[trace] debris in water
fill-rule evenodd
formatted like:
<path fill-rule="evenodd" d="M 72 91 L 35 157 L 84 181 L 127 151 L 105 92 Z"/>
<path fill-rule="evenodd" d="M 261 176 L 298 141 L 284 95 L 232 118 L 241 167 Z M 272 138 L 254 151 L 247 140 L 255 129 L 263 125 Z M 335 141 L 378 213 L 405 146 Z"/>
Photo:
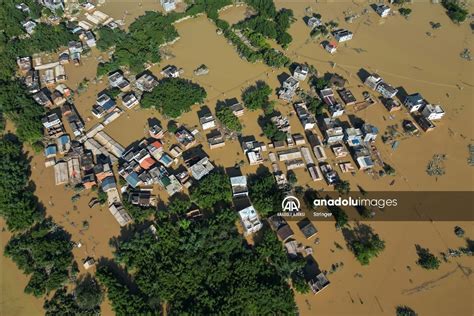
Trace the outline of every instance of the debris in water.
<path fill-rule="evenodd" d="M 203 64 L 198 67 L 198 68 L 194 70 L 194 73 L 196 76 L 205 75 L 209 73 L 209 70 L 207 66 Z"/>
<path fill-rule="evenodd" d="M 474 144 L 470 144 L 468 145 L 469 153 L 468 163 L 470 166 L 474 166 Z"/>
<path fill-rule="evenodd" d="M 445 169 L 444 162 L 446 159 L 446 155 L 442 154 L 435 154 L 432 159 L 428 164 L 426 171 L 430 176 L 440 176 L 445 174 Z"/>
<path fill-rule="evenodd" d="M 466 47 L 463 51 L 462 53 L 461 51 L 460 57 L 469 61 L 472 61 L 471 53 L 469 49 L 467 48 Z"/>

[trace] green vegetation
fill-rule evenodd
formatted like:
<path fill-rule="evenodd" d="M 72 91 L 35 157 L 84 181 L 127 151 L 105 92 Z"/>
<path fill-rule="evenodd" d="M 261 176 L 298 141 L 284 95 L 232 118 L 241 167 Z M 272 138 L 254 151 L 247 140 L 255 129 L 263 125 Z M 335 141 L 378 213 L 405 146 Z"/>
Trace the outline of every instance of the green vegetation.
<path fill-rule="evenodd" d="M 350 242 L 350 246 L 355 255 L 357 260 L 363 265 L 368 265 L 373 258 L 378 256 L 385 248 L 385 242 L 380 239 L 379 235 L 374 233 L 371 227 L 366 225 L 360 225 L 352 231 L 355 238 Z"/>
<path fill-rule="evenodd" d="M 180 116 L 181 114 L 190 110 L 192 105 L 203 102 L 207 95 L 206 91 L 198 85 L 187 80 L 179 78 L 168 78 L 160 81 L 160 83 L 151 93 L 145 93 L 141 102 L 141 106 L 145 108 L 149 108 L 153 107 L 159 110 L 163 114 L 169 117 L 176 118 Z"/>
<path fill-rule="evenodd" d="M 99 29 L 99 39 L 97 42 L 97 47 L 102 50 L 106 50 L 115 44 L 115 52 L 111 60 L 107 63 L 101 65 L 97 72 L 99 76 L 104 74 L 121 66 L 127 66 L 132 72 L 139 73 L 145 69 L 144 63 L 156 63 L 160 61 L 160 56 L 158 48 L 162 45 L 177 38 L 178 34 L 172 23 L 179 17 L 175 14 L 163 15 L 157 12 L 147 11 L 144 15 L 139 17 L 130 25 L 128 33 L 121 31 L 114 31 L 103 28 Z"/>
<path fill-rule="evenodd" d="M 33 193 L 29 180 L 30 169 L 28 158 L 23 151 L 22 145 L 13 135 L 9 134 L 1 137 L 0 142 L 0 154 L 1 158 L 0 171 L 0 215 L 5 219 L 7 228 L 12 231 L 25 230 L 37 221 L 41 220 L 42 216 L 37 204 L 37 200 Z"/>
<path fill-rule="evenodd" d="M 283 48 L 287 48 L 293 39 L 287 31 L 291 24 L 294 20 L 293 11 L 288 9 L 282 9 L 277 13 L 272 13 L 271 17 L 263 14 L 253 16 L 235 25 L 236 29 L 246 30 L 250 30 L 255 33 L 260 34 L 266 38 L 275 39 Z M 269 2 L 273 4 L 273 0 Z M 273 11 L 275 10 L 273 6 Z"/>
<path fill-rule="evenodd" d="M 445 9 L 447 10 L 447 14 L 452 21 L 456 23 L 460 23 L 465 21 L 469 14 L 468 10 L 463 7 L 462 3 L 458 0 L 442 0 L 442 4 Z"/>
<path fill-rule="evenodd" d="M 418 315 L 414 310 L 407 306 L 397 306 L 396 309 L 396 316 L 416 316 Z"/>
<path fill-rule="evenodd" d="M 231 131 L 237 132 L 241 132 L 242 130 L 242 126 L 238 118 L 235 116 L 230 108 L 226 106 L 223 106 L 216 110 L 216 115 L 219 120 L 225 127 Z"/>
<path fill-rule="evenodd" d="M 5 35 L 9 38 L 26 34 L 21 24 L 21 23 L 29 18 L 36 19 L 40 17 L 41 13 L 42 6 L 36 1 L 32 0 L 19 1 L 15 0 L 5 0 L 1 2 L 0 11 L 0 16 L 1 28 Z M 18 4 L 22 2 L 24 3 L 30 8 L 30 14 L 22 11 L 15 8 L 15 4 Z"/>
<path fill-rule="evenodd" d="M 311 290 L 309 285 L 307 281 L 305 280 L 304 275 L 302 269 L 299 269 L 294 272 L 291 277 L 292 279 L 292 285 L 293 287 L 298 293 L 305 294 L 309 293 Z"/>
<path fill-rule="evenodd" d="M 155 308 L 159 308 L 159 302 L 155 301 L 156 305 L 151 306 L 144 300 L 144 294 L 140 292 L 133 292 L 124 284 L 118 280 L 118 275 L 106 266 L 98 267 L 96 274 L 97 279 L 107 288 L 107 296 L 112 306 L 113 311 L 118 315 L 157 315 L 160 313 Z M 143 251 L 140 257 L 144 255 Z"/>
<path fill-rule="evenodd" d="M 293 185 L 297 184 L 297 178 L 295 172 L 293 170 L 289 170 L 287 173 L 287 179 L 290 184 Z"/>
<path fill-rule="evenodd" d="M 102 26 L 97 31 L 98 38 L 96 46 L 99 50 L 104 51 L 105 51 L 112 47 L 116 46 L 116 44 L 125 41 L 127 34 L 123 30 L 117 29 L 112 30 L 112 29 L 108 27 Z"/>
<path fill-rule="evenodd" d="M 350 189 L 350 184 L 348 181 L 342 180 L 335 184 L 334 188 L 339 192 L 339 194 L 343 195 L 347 195 L 349 193 Z"/>
<path fill-rule="evenodd" d="M 396 174 L 396 172 L 394 168 L 388 164 L 384 162 L 383 167 L 384 172 L 388 175 L 392 175 L 392 176 Z"/>
<path fill-rule="evenodd" d="M 267 216 L 272 214 L 276 212 L 281 209 L 281 203 L 283 200 L 283 193 L 278 187 L 274 177 L 269 171 L 261 174 L 255 175 L 249 179 L 249 196 L 255 208 L 261 216 Z"/>
<path fill-rule="evenodd" d="M 416 245 L 416 250 L 419 258 L 418 259 L 417 264 L 421 266 L 423 268 L 429 270 L 437 270 L 439 267 L 441 262 L 440 261 L 436 256 L 431 253 L 430 253 L 429 249 Z"/>
<path fill-rule="evenodd" d="M 232 192 L 228 176 L 222 173 L 217 172 L 211 174 L 200 180 L 198 184 L 191 188 L 190 192 L 191 200 L 195 203 L 201 208 L 205 209 L 209 209 L 213 208 L 217 204 L 222 203 L 226 204 L 232 202 Z"/>
<path fill-rule="evenodd" d="M 269 85 L 262 81 L 258 81 L 255 86 L 251 86 L 245 90 L 242 96 L 242 99 L 245 106 L 252 111 L 259 109 L 264 109 L 271 106 L 269 98 L 272 92 L 272 90 Z"/>
<path fill-rule="evenodd" d="M 94 278 L 88 275 L 80 281 L 77 285 L 74 293 L 68 293 L 67 288 L 63 288 L 56 291 L 53 297 L 44 303 L 45 314 L 48 316 L 59 315 L 100 315 L 100 305 L 103 299 L 103 293 L 101 287 Z"/>
<path fill-rule="evenodd" d="M 398 10 L 401 15 L 405 17 L 408 17 L 412 12 L 413 11 L 409 8 L 401 8 Z"/>
<path fill-rule="evenodd" d="M 324 105 L 324 104 L 320 99 L 316 98 L 311 98 L 307 104 L 308 110 L 314 115 L 320 115 L 323 113 Z"/>
<path fill-rule="evenodd" d="M 73 260 L 72 249 L 72 245 L 68 234 L 49 219 L 47 219 L 37 224 L 27 231 L 18 235 L 14 235 L 5 248 L 5 255 L 11 258 L 25 274 L 32 274 L 24 292 L 37 296 L 41 296 L 48 293 L 53 290 L 61 288 L 67 281 Z"/>
<path fill-rule="evenodd" d="M 97 198 L 100 205 L 105 205 L 107 203 L 107 199 L 108 199 L 107 193 L 102 190 L 102 187 L 99 187 L 97 194 Z"/>
<path fill-rule="evenodd" d="M 104 91 L 110 98 L 115 99 L 116 99 L 121 92 L 121 90 L 120 89 L 116 87 L 112 87 L 112 88 L 107 89 Z"/>
<path fill-rule="evenodd" d="M 187 213 L 189 210 L 192 204 L 191 200 L 186 196 L 180 196 L 179 198 L 175 198 L 170 201 L 168 205 L 168 211 L 169 213 L 177 216 L 181 216 Z"/>
<path fill-rule="evenodd" d="M 263 127 L 263 131 L 266 137 L 273 141 L 282 141 L 286 139 L 287 134 L 284 132 L 278 129 L 276 125 L 270 120 L 267 120 L 267 121 Z"/>
<path fill-rule="evenodd" d="M 130 240 L 118 243 L 115 260 L 132 272 L 132 278 L 135 284 L 133 292 L 108 269 L 104 267 L 98 268 L 98 278 L 107 289 L 108 297 L 115 312 L 120 315 L 158 314 L 162 304 L 166 304 L 169 314 L 178 315 L 193 314 L 202 315 L 217 314 L 228 315 L 269 314 L 292 315 L 297 313 L 292 291 L 287 281 L 293 270 L 302 266 L 299 262 L 290 261 L 273 232 L 269 230 L 263 232 L 262 241 L 251 248 L 246 246 L 236 227 L 236 212 L 224 208 L 217 208 L 211 217 L 199 222 L 189 222 L 185 229 L 168 218 L 163 218 L 156 227 L 156 236 L 148 230 L 135 233 Z"/>
<path fill-rule="evenodd" d="M 348 225 L 348 216 L 340 207 L 336 206 L 327 207 L 335 219 L 336 222 L 335 227 L 339 229 L 343 228 Z"/>
<path fill-rule="evenodd" d="M 43 129 L 41 119 L 44 114 L 44 109 L 33 100 L 26 92 L 24 87 L 17 81 L 0 81 L 0 113 L 13 121 L 16 127 L 16 132 L 21 141 L 25 141 L 31 144 L 35 143 L 41 140 L 43 136 Z"/>
<path fill-rule="evenodd" d="M 171 133 L 175 133 L 177 131 L 178 127 L 177 122 L 172 120 L 170 120 L 169 122 L 168 120 L 167 126 L 167 130 Z"/>
<path fill-rule="evenodd" d="M 124 207 L 129 213 L 136 222 L 140 223 L 145 221 L 150 218 L 150 216 L 154 214 L 156 210 L 152 207 L 143 207 L 136 205 L 134 205 L 128 201 L 128 195 L 124 194 L 122 201 Z"/>

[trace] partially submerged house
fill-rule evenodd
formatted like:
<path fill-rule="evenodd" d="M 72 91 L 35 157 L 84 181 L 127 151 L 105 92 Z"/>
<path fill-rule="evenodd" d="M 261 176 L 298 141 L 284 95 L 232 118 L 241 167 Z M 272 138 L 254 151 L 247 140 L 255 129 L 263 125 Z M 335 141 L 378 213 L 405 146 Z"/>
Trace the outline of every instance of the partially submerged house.
<path fill-rule="evenodd" d="M 338 42 L 343 42 L 351 40 L 353 38 L 353 34 L 351 31 L 343 29 L 337 29 L 332 32 L 332 34 Z"/>

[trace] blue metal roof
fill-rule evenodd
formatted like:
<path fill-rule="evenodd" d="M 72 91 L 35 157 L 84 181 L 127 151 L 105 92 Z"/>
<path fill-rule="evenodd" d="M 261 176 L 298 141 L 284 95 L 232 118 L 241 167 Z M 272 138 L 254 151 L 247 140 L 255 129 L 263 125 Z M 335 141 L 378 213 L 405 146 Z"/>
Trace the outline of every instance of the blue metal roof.
<path fill-rule="evenodd" d="M 129 185 L 131 185 L 134 189 L 137 186 L 140 181 L 139 177 L 138 179 L 138 174 L 135 172 L 133 172 L 129 174 L 125 179 Z"/>
<path fill-rule="evenodd" d="M 59 137 L 58 140 L 61 145 L 62 145 L 66 144 L 70 142 L 70 139 L 68 135 L 63 135 Z"/>
<path fill-rule="evenodd" d="M 55 155 L 57 153 L 57 149 L 55 145 L 50 145 L 45 148 L 44 152 L 46 156 L 51 155 Z"/>

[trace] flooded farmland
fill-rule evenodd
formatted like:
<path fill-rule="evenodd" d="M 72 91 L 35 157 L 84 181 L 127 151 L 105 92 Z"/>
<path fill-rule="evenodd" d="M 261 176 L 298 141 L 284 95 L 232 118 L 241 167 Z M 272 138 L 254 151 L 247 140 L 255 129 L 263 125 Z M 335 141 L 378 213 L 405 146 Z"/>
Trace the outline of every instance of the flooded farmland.
<path fill-rule="evenodd" d="M 368 191 L 472 191 L 474 187 L 474 171 L 467 163 L 467 145 L 473 142 L 474 64 L 458 56 L 465 47 L 472 47 L 472 32 L 467 24 L 455 25 L 449 20 L 441 6 L 424 3 L 410 4 L 413 12 L 409 19 L 397 15 L 382 19 L 364 1 L 316 3 L 312 1 L 275 1 L 277 7 L 292 8 L 297 19 L 290 29 L 293 41 L 285 53 L 295 62 L 306 62 L 315 66 L 319 73 L 336 72 L 348 79 L 347 86 L 359 100 L 365 90 L 359 77 L 360 71 L 377 72 L 395 87 L 403 87 L 408 94 L 419 92 L 429 101 L 443 105 L 447 114 L 433 131 L 401 140 L 396 151 L 377 139 L 376 145 L 385 161 L 396 169 L 395 177 L 379 177 L 359 171 L 356 175 L 340 174 L 355 189 L 358 185 Z M 332 284 L 320 294 L 295 295 L 301 315 L 393 315 L 396 305 L 409 305 L 421 315 L 472 315 L 472 259 L 465 257 L 451 259 L 435 271 L 426 271 L 417 266 L 415 244 L 429 248 L 434 254 L 464 245 L 464 241 L 453 234 L 454 225 L 463 226 L 469 237 L 474 238 L 473 222 L 373 222 L 369 223 L 386 243 L 386 250 L 367 267 L 361 266 L 347 249 L 336 249 L 334 242 L 346 245 L 341 232 L 335 230 L 333 222 L 316 222 L 320 244 L 305 240 L 294 223 L 290 223 L 300 242 L 314 249 L 314 257 L 322 270 L 329 270 L 332 264 L 343 262 L 343 268 L 328 277 Z M 175 25 L 181 38 L 165 50 L 173 57 L 150 69 L 158 78 L 161 69 L 169 63 L 184 69 L 183 77 L 198 83 L 207 90 L 206 106 L 214 113 L 217 102 L 240 97 L 244 89 L 259 80 L 267 82 L 274 90 L 280 86 L 278 77 L 288 69 L 274 70 L 260 63 L 251 64 L 241 59 L 224 37 L 217 34 L 215 25 L 202 16 Z M 44 157 L 35 154 L 32 161 L 32 180 L 36 185 L 36 194 L 51 216 L 72 235 L 72 240 L 82 244 L 74 250 L 75 259 L 80 262 L 87 256 L 112 258 L 113 254 L 109 242 L 112 237 L 120 235 L 120 227 L 105 207 L 88 208 L 88 202 L 96 194 L 87 190 L 77 202 L 72 202 L 73 190 L 54 185 L 53 169 L 44 167 Z M 41 313 L 42 301 L 23 294 L 26 279 L 7 258 L 2 257 L 2 310 L 8 315 L 36 315 Z M 68 64 L 66 69 L 69 77 L 67 84 L 74 88 L 85 78 L 90 80 L 88 89 L 75 97 L 75 104 L 88 129 L 97 122 L 90 111 L 98 93 L 106 88 L 106 81 L 93 81 L 100 53 L 95 48 L 79 68 Z M 167 120 L 154 110 L 135 109 L 128 110 L 104 130 L 124 147 L 147 136 L 148 118 L 158 118 L 165 127 Z M 354 32 L 354 39 L 340 46 L 336 55 L 330 55 L 320 45 L 320 41 L 311 39 L 308 28 L 302 19 L 309 11 L 320 13 L 325 21 L 334 20 Z M 347 112 L 377 127 L 382 134 L 391 126 L 410 118 L 405 109 L 390 115 L 379 101 L 365 110 L 357 112 L 349 107 Z M 128 24 L 147 10 L 160 10 L 159 1 L 128 2 L 124 1 L 106 1 L 100 10 Z M 214 164 L 228 168 L 246 160 L 238 140 L 228 141 L 225 147 L 209 150 L 202 131 L 198 138 Z M 244 126 L 242 134 L 268 143 L 257 121 L 262 111 L 247 111 L 240 119 Z M 426 166 L 434 154 L 447 155 L 445 176 L 431 177 L 426 172 Z M 277 101 L 276 110 L 289 117 L 292 133 L 305 133 L 291 105 Z M 233 24 L 246 16 L 246 6 L 228 8 L 220 13 L 222 18 Z M 307 171 L 296 170 L 299 185 L 320 190 L 330 188 L 321 182 L 312 182 Z M 197 113 L 199 106 L 194 106 L 192 111 L 183 115 L 177 120 L 190 128 L 200 128 Z M 209 75 L 197 76 L 192 73 L 202 63 L 209 68 Z M 241 168 L 244 174 L 256 173 L 257 167 L 246 164 Z M 344 21 L 344 15 L 361 15 L 349 24 Z M 431 30 L 430 21 L 441 22 L 441 29 Z M 111 314 L 110 307 L 104 304 L 103 315 Z M 2 246 L 10 236 L 2 231 Z M 164 201 L 164 192 L 157 192 Z M 332 155 L 329 162 L 338 161 Z M 168 143 L 175 142 L 170 136 Z"/>

